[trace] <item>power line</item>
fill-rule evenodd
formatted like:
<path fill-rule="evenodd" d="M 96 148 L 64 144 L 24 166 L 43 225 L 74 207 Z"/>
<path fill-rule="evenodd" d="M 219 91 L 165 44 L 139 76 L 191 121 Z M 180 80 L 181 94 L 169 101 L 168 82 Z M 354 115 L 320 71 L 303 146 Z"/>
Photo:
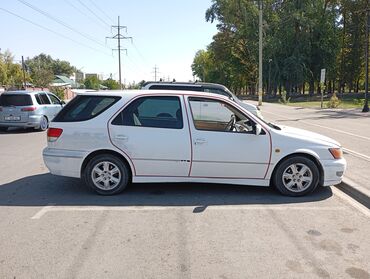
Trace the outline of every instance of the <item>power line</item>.
<path fill-rule="evenodd" d="M 81 32 L 70 26 L 66 23 L 44 11 L 34 6 L 23 0 L 17 0 L 20 2 L 25 5 L 41 14 L 50 19 L 56 22 L 74 32 L 86 38 L 91 41 L 92 41 L 98 44 L 103 47 L 107 47 L 106 46 L 97 40 L 92 37 Z"/>
<path fill-rule="evenodd" d="M 154 73 L 154 80 L 157 81 L 157 74 L 161 73 L 158 71 L 159 69 L 156 64 L 155 67 L 152 69 L 155 70 L 151 73 Z"/>
<path fill-rule="evenodd" d="M 97 5 L 93 0 L 89 0 L 90 3 L 99 11 L 111 22 L 114 24 L 114 22 L 110 16 L 105 13 L 106 12 L 99 7 Z"/>
<path fill-rule="evenodd" d="M 85 4 L 80 0 L 77 1 L 83 6 L 91 13 L 103 23 L 109 27 L 110 27 L 110 24 L 109 24 L 104 20 L 100 17 Z"/>
<path fill-rule="evenodd" d="M 118 51 L 119 72 L 119 81 L 121 89 L 122 89 L 122 83 L 121 66 L 121 51 L 124 50 L 127 54 L 127 49 L 121 48 L 121 40 L 126 39 L 131 39 L 132 42 L 132 37 L 126 37 L 121 34 L 121 29 L 126 29 L 127 31 L 127 27 L 125 26 L 121 26 L 120 23 L 120 18 L 118 15 L 118 24 L 119 25 L 115 26 L 114 25 L 111 27 L 117 29 L 117 34 L 111 37 L 106 37 L 106 39 L 113 39 L 117 40 L 118 44 L 118 45 L 117 49 L 112 49 Z"/>
<path fill-rule="evenodd" d="M 96 19 L 91 17 L 84 12 L 76 6 L 69 0 L 66 0 L 66 1 L 70 6 L 76 10 L 81 14 L 86 17 L 93 22 L 98 26 L 103 29 L 106 30 L 106 25 L 101 23 L 100 21 L 96 20 Z"/>
<path fill-rule="evenodd" d="M 1 10 L 7 13 L 23 20 L 34 25 L 47 31 L 54 34 L 69 40 L 75 43 L 90 49 L 108 56 L 111 57 L 111 56 L 104 52 L 95 48 L 89 46 L 64 35 L 58 32 L 41 25 L 23 17 L 8 10 L 1 7 L 0 6 L 0 10 Z"/>

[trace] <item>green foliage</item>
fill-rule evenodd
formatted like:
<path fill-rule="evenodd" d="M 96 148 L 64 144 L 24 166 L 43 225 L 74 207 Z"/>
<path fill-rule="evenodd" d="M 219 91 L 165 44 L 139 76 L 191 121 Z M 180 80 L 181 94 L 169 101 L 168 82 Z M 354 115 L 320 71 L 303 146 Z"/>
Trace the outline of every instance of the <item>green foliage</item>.
<path fill-rule="evenodd" d="M 49 87 L 49 91 L 55 94 L 59 99 L 64 100 L 65 98 L 65 89 L 62 87 Z"/>
<path fill-rule="evenodd" d="M 112 79 L 108 79 L 104 81 L 103 80 L 102 85 L 107 86 L 109 90 L 116 90 L 120 89 L 120 86 L 118 82 Z"/>
<path fill-rule="evenodd" d="M 10 87 L 17 87 L 19 88 L 23 86 L 23 75 L 22 68 L 20 64 L 14 63 L 14 58 L 10 51 L 6 50 L 4 53 L 0 53 L 0 85 L 2 85 Z M 30 81 L 30 78 L 28 74 L 26 74 L 26 81 Z"/>
<path fill-rule="evenodd" d="M 340 105 L 341 101 L 339 99 L 336 95 L 335 92 L 327 103 L 326 106 L 328 108 L 336 108 Z"/>
<path fill-rule="evenodd" d="M 360 107 L 364 106 L 365 103 L 365 99 L 353 99 L 352 101 L 354 105 L 358 106 L 362 106 Z"/>
<path fill-rule="evenodd" d="M 90 76 L 85 79 L 84 84 L 86 89 L 90 89 L 99 90 L 100 81 L 99 80 L 96 76 Z"/>
<path fill-rule="evenodd" d="M 365 16 L 358 16 L 358 10 L 366 10 L 366 0 L 304 0 L 294 1 L 272 0 L 263 0 L 263 33 L 264 39 L 263 53 L 264 57 L 263 66 L 263 83 L 265 90 L 270 80 L 270 86 L 275 92 L 279 87 L 289 95 L 302 90 L 304 84 L 308 84 L 310 93 L 314 93 L 315 88 L 319 83 L 321 69 L 325 67 L 327 74 L 327 80 L 335 83 L 336 88 L 341 84 L 345 84 L 348 89 L 360 86 L 364 76 L 364 30 Z M 235 91 L 248 91 L 254 94 L 258 78 L 258 1 L 242 0 L 212 0 L 211 6 L 206 12 L 206 21 L 217 22 L 218 32 L 206 49 L 198 51 L 193 59 L 192 70 L 194 75 L 203 80 L 225 84 Z"/>

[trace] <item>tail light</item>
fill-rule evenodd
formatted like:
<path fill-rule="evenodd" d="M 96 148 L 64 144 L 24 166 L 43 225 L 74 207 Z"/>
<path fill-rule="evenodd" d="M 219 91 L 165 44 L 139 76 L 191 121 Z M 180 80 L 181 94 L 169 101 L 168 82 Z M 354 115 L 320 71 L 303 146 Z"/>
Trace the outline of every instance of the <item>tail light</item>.
<path fill-rule="evenodd" d="M 49 142 L 53 142 L 57 140 L 61 135 L 63 131 L 63 129 L 57 128 L 49 128 L 47 132 L 47 138 Z"/>
<path fill-rule="evenodd" d="M 38 108 L 34 106 L 30 107 L 25 107 L 20 110 L 22 111 L 26 111 L 27 112 L 34 111 Z"/>

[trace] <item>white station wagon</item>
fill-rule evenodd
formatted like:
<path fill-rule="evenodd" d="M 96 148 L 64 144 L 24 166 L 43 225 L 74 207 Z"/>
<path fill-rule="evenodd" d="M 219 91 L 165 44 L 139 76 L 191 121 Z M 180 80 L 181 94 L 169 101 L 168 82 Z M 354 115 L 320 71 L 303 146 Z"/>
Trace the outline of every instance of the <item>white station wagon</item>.
<path fill-rule="evenodd" d="M 128 183 L 147 183 L 182 182 L 215 183 L 262 186 L 275 186 L 283 195 L 300 196 L 312 192 L 318 185 L 325 186 L 335 185 L 341 182 L 346 166 L 339 143 L 327 137 L 303 130 L 266 123 L 228 98 L 214 94 L 186 91 L 168 91 L 138 90 L 131 91 L 91 92 L 78 95 L 66 105 L 50 124 L 48 132 L 48 145 L 43 152 L 44 162 L 52 174 L 80 178 L 99 194 L 110 195 L 118 193 L 125 189 Z"/>

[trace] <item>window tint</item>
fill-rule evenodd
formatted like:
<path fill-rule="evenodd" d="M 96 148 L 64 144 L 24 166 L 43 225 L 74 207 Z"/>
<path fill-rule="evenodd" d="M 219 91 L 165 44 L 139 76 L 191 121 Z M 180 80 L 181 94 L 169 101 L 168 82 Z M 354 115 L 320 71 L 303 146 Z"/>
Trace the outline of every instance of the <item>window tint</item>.
<path fill-rule="evenodd" d="M 227 97 L 231 99 L 233 99 L 232 96 L 232 95 L 225 91 L 220 89 L 210 88 L 206 88 L 205 87 L 204 92 L 213 93 L 220 95 L 226 96 Z"/>
<path fill-rule="evenodd" d="M 60 104 L 60 100 L 58 98 L 51 94 L 48 94 L 49 97 L 53 105 L 54 104 Z"/>
<path fill-rule="evenodd" d="M 215 131 L 232 132 L 252 132 L 253 128 L 253 122 L 249 120 L 246 116 L 231 106 L 221 101 L 214 100 L 202 98 L 189 98 L 189 102 L 192 114 L 194 125 L 196 129 L 201 130 Z"/>
<path fill-rule="evenodd" d="M 25 106 L 32 105 L 32 99 L 30 95 L 26 94 L 4 94 L 0 95 L 0 106 Z"/>
<path fill-rule="evenodd" d="M 183 124 L 182 113 L 180 101 L 178 97 L 170 96 L 166 97 L 162 96 L 156 97 L 143 97 L 134 101 L 117 116 L 112 122 L 113 125 L 137 126 L 148 127 L 162 128 L 183 129 Z"/>
<path fill-rule="evenodd" d="M 65 106 L 57 115 L 53 120 L 53 122 L 70 122 L 85 121 L 93 118 L 97 116 L 106 110 L 110 107 L 120 99 L 120 97 L 102 96 L 84 96 L 78 95 Z"/>
<path fill-rule="evenodd" d="M 42 104 L 50 104 L 50 101 L 45 93 L 40 93 L 39 96 L 41 100 Z"/>
<path fill-rule="evenodd" d="M 35 96 L 36 100 L 39 105 L 43 104 L 41 99 L 39 95 L 40 94 L 36 94 Z"/>

